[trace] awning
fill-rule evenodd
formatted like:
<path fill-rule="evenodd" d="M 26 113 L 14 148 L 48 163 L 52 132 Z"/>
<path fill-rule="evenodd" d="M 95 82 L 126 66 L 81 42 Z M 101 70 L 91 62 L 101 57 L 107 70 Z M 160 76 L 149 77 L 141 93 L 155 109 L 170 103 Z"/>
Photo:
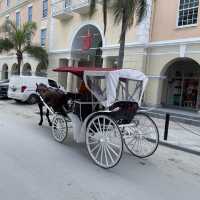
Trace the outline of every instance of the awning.
<path fill-rule="evenodd" d="M 54 68 L 53 71 L 56 72 L 67 72 L 71 73 L 80 77 L 83 77 L 84 72 L 87 71 L 98 71 L 100 72 L 115 71 L 120 69 L 113 68 L 109 68 L 93 67 L 78 67 L 72 66 L 74 67 L 59 66 L 61 67 Z"/>

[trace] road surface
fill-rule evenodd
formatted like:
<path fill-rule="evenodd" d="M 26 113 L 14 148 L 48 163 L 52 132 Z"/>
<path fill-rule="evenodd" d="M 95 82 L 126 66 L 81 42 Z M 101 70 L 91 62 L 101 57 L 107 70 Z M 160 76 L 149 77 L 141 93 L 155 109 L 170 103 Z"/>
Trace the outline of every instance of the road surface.
<path fill-rule="evenodd" d="M 115 168 L 108 170 L 104 170 L 96 166 L 89 157 L 84 144 L 75 144 L 70 137 L 66 144 L 60 144 L 53 140 L 50 129 L 46 121 L 43 127 L 38 127 L 39 116 L 36 112 L 38 107 L 21 104 L 18 104 L 13 101 L 0 101 L 0 200 L 12 200 L 16 199 L 23 200 L 133 200 L 137 199 L 142 200 L 165 200 L 174 199 L 178 200 L 199 199 L 200 189 L 200 157 L 160 146 L 155 154 L 150 158 L 143 160 L 124 154 L 120 163 Z"/>

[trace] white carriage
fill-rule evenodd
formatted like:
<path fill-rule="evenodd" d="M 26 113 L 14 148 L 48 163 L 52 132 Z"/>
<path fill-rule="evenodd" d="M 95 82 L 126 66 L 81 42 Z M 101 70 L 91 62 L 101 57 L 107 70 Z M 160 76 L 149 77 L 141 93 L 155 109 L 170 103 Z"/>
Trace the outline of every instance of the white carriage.
<path fill-rule="evenodd" d="M 94 163 L 103 168 L 112 168 L 120 161 L 123 151 L 123 146 L 125 146 L 130 153 L 137 157 L 144 158 L 153 154 L 157 149 L 159 141 L 159 133 L 156 125 L 150 117 L 139 109 L 148 79 L 143 73 L 136 70 L 128 69 L 115 69 L 87 68 L 81 67 L 77 68 L 65 67 L 61 67 L 53 70 L 59 72 L 67 72 L 78 76 L 84 81 L 86 88 L 91 92 L 91 100 L 73 99 L 71 109 L 67 111 L 67 117 L 55 112 L 52 123 L 52 133 L 54 138 L 59 142 L 63 142 L 68 137 L 68 123 L 72 124 L 74 140 L 78 143 L 85 142 L 88 152 Z"/>

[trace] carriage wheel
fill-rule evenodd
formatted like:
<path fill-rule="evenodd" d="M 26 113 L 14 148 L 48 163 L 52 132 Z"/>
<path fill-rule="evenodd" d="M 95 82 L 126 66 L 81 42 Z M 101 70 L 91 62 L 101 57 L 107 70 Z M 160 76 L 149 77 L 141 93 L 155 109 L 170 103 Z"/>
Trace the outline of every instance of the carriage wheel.
<path fill-rule="evenodd" d="M 117 124 L 109 117 L 105 115 L 101 114 L 100 114 L 92 118 L 87 127 L 86 134 L 86 144 L 89 154 L 94 162 L 99 166 L 106 169 L 111 168 L 118 164 L 121 158 L 123 150 L 123 145 L 122 136 L 119 128 Z"/>
<path fill-rule="evenodd" d="M 56 115 L 53 117 L 52 124 L 52 134 L 55 140 L 61 143 L 67 138 L 68 132 L 68 128 L 67 123 L 65 119 L 66 118 L 61 115 Z"/>
<path fill-rule="evenodd" d="M 158 146 L 159 142 L 159 134 L 158 129 L 155 123 L 147 114 L 141 113 L 137 113 L 132 121 L 130 125 L 132 126 L 128 127 L 125 127 L 123 131 L 123 137 L 125 145 L 130 152 L 131 153 L 135 156 L 139 157 L 140 158 L 144 158 L 152 155 L 156 150 Z"/>

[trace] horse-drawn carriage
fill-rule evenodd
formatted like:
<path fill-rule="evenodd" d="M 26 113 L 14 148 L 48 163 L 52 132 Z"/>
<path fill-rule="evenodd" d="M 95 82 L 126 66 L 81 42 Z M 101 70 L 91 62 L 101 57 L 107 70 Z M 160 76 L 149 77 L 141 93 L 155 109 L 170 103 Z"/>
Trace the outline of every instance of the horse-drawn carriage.
<path fill-rule="evenodd" d="M 62 142 L 68 137 L 68 125 L 71 124 L 73 129 L 73 138 L 78 143 L 85 142 L 89 154 L 93 161 L 99 166 L 103 168 L 112 168 L 120 161 L 123 151 L 123 147 L 124 145 L 130 153 L 137 157 L 144 158 L 153 154 L 157 149 L 159 141 L 159 134 L 155 123 L 148 115 L 140 111 L 139 107 L 141 103 L 144 91 L 148 81 L 148 78 L 142 73 L 138 71 L 130 69 L 91 68 L 77 67 L 79 68 L 61 67 L 53 70 L 59 72 L 66 72 L 74 74 L 83 80 L 90 96 L 90 98 L 81 99 L 79 94 L 68 103 L 68 109 L 65 109 L 66 115 L 53 112 L 52 129 L 53 136 L 58 142 Z"/>

